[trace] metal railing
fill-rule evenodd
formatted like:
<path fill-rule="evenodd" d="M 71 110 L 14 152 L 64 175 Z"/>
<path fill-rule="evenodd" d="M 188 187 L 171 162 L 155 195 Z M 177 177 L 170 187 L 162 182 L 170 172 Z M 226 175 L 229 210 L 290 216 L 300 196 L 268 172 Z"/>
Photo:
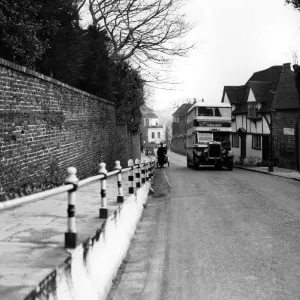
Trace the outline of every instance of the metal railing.
<path fill-rule="evenodd" d="M 65 248 L 75 248 L 77 244 L 77 235 L 75 214 L 76 196 L 78 189 L 92 182 L 101 181 L 101 190 L 100 192 L 101 202 L 99 210 L 99 218 L 107 219 L 108 215 L 107 202 L 106 196 L 107 178 L 117 175 L 117 183 L 116 188 L 118 189 L 118 193 L 116 201 L 120 203 L 124 202 L 124 198 L 122 184 L 122 173 L 128 172 L 128 179 L 129 185 L 128 192 L 130 195 L 135 193 L 146 181 L 151 181 L 155 173 L 155 161 L 151 159 L 150 161 L 143 160 L 142 164 L 137 158 L 134 163 L 132 159 L 129 159 L 127 168 L 121 168 L 120 161 L 116 161 L 114 170 L 109 173 L 106 169 L 106 165 L 104 162 L 100 163 L 99 175 L 87 178 L 83 180 L 79 181 L 76 175 L 77 169 L 73 167 L 69 167 L 67 170 L 67 177 L 65 181 L 65 185 L 49 190 L 30 195 L 4 202 L 0 202 L 0 211 L 6 209 L 34 201 L 40 200 L 48 197 L 68 192 L 68 207 L 67 211 L 68 215 L 68 223 L 67 231 L 65 234 Z"/>

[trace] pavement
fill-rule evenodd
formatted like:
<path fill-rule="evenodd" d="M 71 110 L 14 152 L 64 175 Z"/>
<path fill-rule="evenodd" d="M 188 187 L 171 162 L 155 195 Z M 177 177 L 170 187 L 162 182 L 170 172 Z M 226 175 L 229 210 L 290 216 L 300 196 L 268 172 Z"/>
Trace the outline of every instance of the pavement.
<path fill-rule="evenodd" d="M 19 300 L 24 298 L 50 273 L 58 266 L 62 264 L 70 254 L 64 247 L 64 234 L 67 230 L 67 193 L 53 196 L 16 207 L 0 211 L 0 300 Z M 78 244 L 83 242 L 100 228 L 105 219 L 99 219 L 99 210 L 101 202 L 100 195 L 100 181 L 85 185 L 76 192 L 76 224 L 78 236 Z M 107 178 L 107 207 L 109 216 L 119 207 L 120 203 L 117 203 L 117 176 Z M 127 173 L 122 173 L 124 200 L 128 195 L 128 188 Z M 149 160 L 146 156 L 142 155 L 142 159 Z"/>
<path fill-rule="evenodd" d="M 250 166 L 244 165 L 235 164 L 234 167 L 235 168 L 243 169 L 255 172 L 264 173 L 274 176 L 282 177 L 290 179 L 297 181 L 300 181 L 300 172 L 297 170 L 288 169 L 276 167 L 273 167 L 273 172 L 269 172 L 267 167 Z"/>

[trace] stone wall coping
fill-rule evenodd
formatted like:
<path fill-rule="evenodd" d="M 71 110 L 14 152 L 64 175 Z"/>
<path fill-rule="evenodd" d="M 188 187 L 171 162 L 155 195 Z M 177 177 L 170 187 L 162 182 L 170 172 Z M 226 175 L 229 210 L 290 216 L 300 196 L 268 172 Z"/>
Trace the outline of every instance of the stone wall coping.
<path fill-rule="evenodd" d="M 4 66 L 11 69 L 15 70 L 40 79 L 60 86 L 75 92 L 95 99 L 108 104 L 111 105 L 115 106 L 115 104 L 113 101 L 102 98 L 86 92 L 66 84 L 60 81 L 48 76 L 42 74 L 28 68 L 9 61 L 2 58 L 0 58 L 0 65 Z"/>

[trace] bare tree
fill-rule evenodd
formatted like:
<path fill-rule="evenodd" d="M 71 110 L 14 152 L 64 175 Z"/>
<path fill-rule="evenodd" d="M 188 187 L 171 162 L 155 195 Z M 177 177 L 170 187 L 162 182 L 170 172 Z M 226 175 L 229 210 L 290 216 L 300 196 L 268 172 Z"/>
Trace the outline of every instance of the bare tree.
<path fill-rule="evenodd" d="M 77 0 L 76 3 L 76 5 L 78 13 L 79 13 L 82 8 L 83 8 L 86 3 L 86 0 Z"/>
<path fill-rule="evenodd" d="M 184 56 L 193 45 L 184 45 L 181 40 L 193 26 L 185 20 L 185 15 L 180 12 L 185 0 L 89 0 L 89 10 L 91 14 L 93 25 L 98 26 L 100 30 L 106 30 L 110 39 L 110 57 L 114 62 L 118 62 L 130 59 L 135 65 L 147 70 L 149 61 L 160 64 L 169 62 L 170 58 L 174 56 Z"/>
<path fill-rule="evenodd" d="M 298 65 L 298 57 L 299 59 L 298 55 L 298 51 L 294 50 L 293 52 L 292 50 L 292 57 L 293 65 Z"/>
<path fill-rule="evenodd" d="M 169 109 L 170 110 L 178 109 L 183 104 L 192 104 L 196 103 L 196 98 L 188 98 L 184 99 L 173 99 L 170 104 Z"/>

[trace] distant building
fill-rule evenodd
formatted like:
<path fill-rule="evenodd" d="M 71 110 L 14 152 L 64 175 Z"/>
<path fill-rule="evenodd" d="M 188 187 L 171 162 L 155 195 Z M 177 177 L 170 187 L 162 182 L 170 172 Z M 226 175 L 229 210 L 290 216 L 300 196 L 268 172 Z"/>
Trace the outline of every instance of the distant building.
<path fill-rule="evenodd" d="M 159 119 L 158 117 L 153 110 L 144 104 L 144 105 L 140 107 L 140 109 L 142 116 L 142 120 L 141 129 L 143 144 L 153 143 L 158 144 L 165 141 L 165 130 L 164 126 L 159 123 Z"/>
<path fill-rule="evenodd" d="M 187 130 L 186 119 L 187 111 L 191 108 L 193 104 L 191 103 L 184 103 L 172 114 L 173 118 L 172 127 L 172 137 L 180 136 L 181 135 L 185 135 Z"/>
<path fill-rule="evenodd" d="M 192 107 L 193 103 L 184 103 L 172 114 L 173 118 L 172 127 L 172 134 L 171 147 L 172 151 L 185 155 L 185 141 L 187 128 L 186 117 L 188 110 Z"/>

